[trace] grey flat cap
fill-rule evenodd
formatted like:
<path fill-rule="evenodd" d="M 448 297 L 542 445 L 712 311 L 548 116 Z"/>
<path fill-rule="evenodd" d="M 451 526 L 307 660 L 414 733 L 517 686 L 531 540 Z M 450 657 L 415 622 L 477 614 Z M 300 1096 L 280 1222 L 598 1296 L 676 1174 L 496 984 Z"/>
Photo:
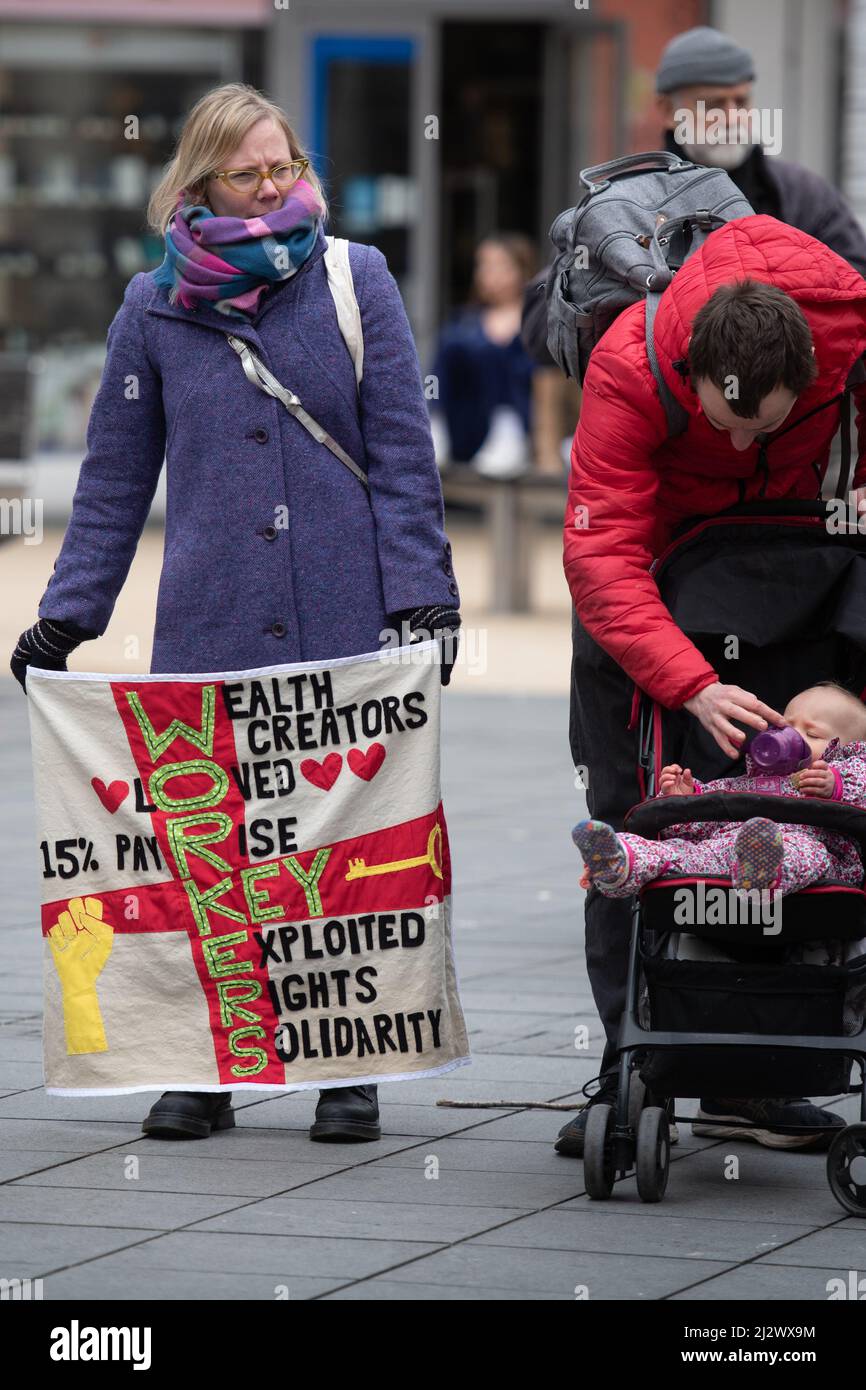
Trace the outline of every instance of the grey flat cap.
<path fill-rule="evenodd" d="M 753 80 L 755 76 L 753 60 L 749 52 L 726 35 L 709 26 L 698 26 L 678 35 L 668 43 L 662 54 L 656 74 L 656 90 L 660 93 L 675 91 L 688 86 L 703 84 L 726 86 Z"/>

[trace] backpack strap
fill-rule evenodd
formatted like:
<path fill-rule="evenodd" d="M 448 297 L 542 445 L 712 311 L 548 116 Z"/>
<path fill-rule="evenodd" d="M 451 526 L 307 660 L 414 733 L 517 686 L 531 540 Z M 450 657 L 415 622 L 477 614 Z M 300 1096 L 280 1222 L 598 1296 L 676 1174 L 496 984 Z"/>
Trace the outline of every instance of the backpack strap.
<path fill-rule="evenodd" d="M 355 292 L 349 256 L 349 241 L 343 238 L 327 236 L 324 260 L 329 288 L 335 305 L 339 327 L 351 355 L 355 370 L 356 386 L 359 390 L 363 375 L 364 345 L 360 311 Z"/>
<path fill-rule="evenodd" d="M 661 296 L 660 292 L 648 291 L 645 302 L 646 306 L 645 319 L 646 349 L 649 362 L 657 386 L 668 424 L 668 438 L 674 437 L 685 432 L 689 418 L 688 413 L 673 395 L 664 378 L 659 365 L 654 339 L 654 326 L 656 314 Z"/>
<path fill-rule="evenodd" d="M 843 390 L 812 408 L 797 420 L 774 433 L 774 437 L 771 441 L 766 434 L 758 435 L 756 440 L 759 444 L 758 473 L 763 473 L 763 479 L 757 497 L 765 497 L 769 474 L 767 455 L 768 447 L 790 431 L 799 428 L 806 420 L 840 402 L 841 450 L 840 469 L 835 496 L 844 500 L 847 491 L 851 457 L 851 429 L 850 406 L 852 388 L 866 380 L 866 367 L 862 356 L 855 361 L 850 371 Z M 745 479 L 739 479 L 740 501 L 744 499 Z"/>
<path fill-rule="evenodd" d="M 232 334 L 226 333 L 227 341 L 239 357 L 248 380 L 261 391 L 275 398 L 297 419 L 316 441 L 328 448 L 358 479 L 369 493 L 368 476 L 321 425 L 305 410 L 296 394 L 283 386 L 266 367 L 248 343 Z"/>
<path fill-rule="evenodd" d="M 851 399 L 853 388 L 866 381 L 866 364 L 862 355 L 857 358 L 848 375 L 842 396 L 841 413 L 841 455 L 839 476 L 835 494 L 836 498 L 845 499 L 847 494 L 851 469 Z"/>

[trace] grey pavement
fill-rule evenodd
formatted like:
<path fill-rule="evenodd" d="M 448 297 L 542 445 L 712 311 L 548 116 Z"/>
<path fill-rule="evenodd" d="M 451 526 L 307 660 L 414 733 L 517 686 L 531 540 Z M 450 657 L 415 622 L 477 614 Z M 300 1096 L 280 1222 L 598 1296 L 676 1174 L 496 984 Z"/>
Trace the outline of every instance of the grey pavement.
<path fill-rule="evenodd" d="M 619 1181 L 609 1203 L 586 1198 L 582 1163 L 555 1155 L 551 1142 L 569 1114 L 527 1107 L 532 1102 L 582 1103 L 581 1087 L 597 1073 L 602 1044 L 583 959 L 579 865 L 568 832 L 585 807 L 573 785 L 564 698 L 445 694 L 443 785 L 453 855 L 457 963 L 475 1063 L 442 1078 L 381 1086 L 384 1138 L 376 1144 L 329 1146 L 307 1140 L 315 1095 L 237 1094 L 238 1128 L 203 1141 L 174 1144 L 145 1139 L 138 1128 L 151 1096 L 59 1099 L 42 1091 L 37 855 L 25 697 L 12 681 L 0 681 L 0 848 L 4 897 L 0 1032 L 0 1277 L 42 1279 L 45 1299 L 658 1300 L 826 1300 L 828 1280 L 866 1269 L 866 1224 L 845 1215 L 828 1190 L 822 1155 L 778 1154 L 745 1142 L 698 1140 L 681 1124 L 666 1199 L 656 1206 L 639 1202 L 633 1177 Z M 589 1025 L 589 1048 L 575 1049 L 575 1027 Z M 831 1102 L 848 1118 L 856 1118 L 854 1097 Z M 484 1103 L 487 1108 L 443 1107 L 442 1100 Z"/>

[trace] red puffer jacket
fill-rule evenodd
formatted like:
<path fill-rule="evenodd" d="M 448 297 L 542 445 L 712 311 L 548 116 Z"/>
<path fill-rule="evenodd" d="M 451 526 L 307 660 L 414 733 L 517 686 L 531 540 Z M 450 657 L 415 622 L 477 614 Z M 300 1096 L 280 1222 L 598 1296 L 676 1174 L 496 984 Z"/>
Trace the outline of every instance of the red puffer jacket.
<path fill-rule="evenodd" d="M 836 404 L 791 428 L 809 412 L 842 390 L 854 361 L 866 350 L 866 281 L 841 258 L 816 239 L 769 216 L 757 215 L 735 220 L 713 233 L 677 274 L 660 302 L 656 318 L 656 348 L 665 380 L 690 417 L 685 433 L 669 440 L 666 419 L 645 350 L 645 303 L 639 302 L 623 312 L 596 346 L 586 375 L 579 424 L 575 434 L 564 533 L 564 566 L 578 617 L 587 631 L 644 691 L 668 708 L 676 708 L 719 676 L 676 625 L 659 596 L 649 568 L 679 522 L 691 516 L 713 514 L 758 496 L 815 498 L 841 414 Z M 759 445 L 737 452 L 726 433 L 709 425 L 690 383 L 672 365 L 685 358 L 694 315 L 720 285 L 746 278 L 772 283 L 797 301 L 810 324 L 818 367 L 818 379 L 801 396 L 779 430 L 767 435 L 766 473 L 758 471 Z M 852 486 L 866 484 L 866 386 L 856 388 L 858 447 Z"/>

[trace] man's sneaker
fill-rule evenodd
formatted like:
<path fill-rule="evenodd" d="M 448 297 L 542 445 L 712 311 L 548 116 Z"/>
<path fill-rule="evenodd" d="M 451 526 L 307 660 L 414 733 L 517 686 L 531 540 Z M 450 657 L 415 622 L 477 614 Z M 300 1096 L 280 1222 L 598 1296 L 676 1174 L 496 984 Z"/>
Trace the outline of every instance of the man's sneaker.
<path fill-rule="evenodd" d="M 589 1111 L 592 1105 L 600 1103 L 615 1105 L 617 1093 L 617 1083 L 614 1079 L 611 1083 L 605 1082 L 599 1091 L 592 1096 L 582 1110 L 561 1129 L 554 1147 L 556 1152 L 564 1156 L 583 1158 L 584 1135 Z M 672 1146 L 679 1142 L 679 1132 L 676 1123 L 670 1122 L 670 1142 Z"/>
<path fill-rule="evenodd" d="M 692 1125 L 693 1134 L 700 1137 L 749 1139 L 769 1148 L 818 1152 L 828 1149 L 836 1132 L 846 1124 L 840 1115 L 817 1107 L 804 1098 L 702 1100 Z M 795 1126 L 799 1129 L 786 1133 L 786 1128 Z M 829 1128 L 830 1132 L 821 1132 L 822 1128 Z"/>

